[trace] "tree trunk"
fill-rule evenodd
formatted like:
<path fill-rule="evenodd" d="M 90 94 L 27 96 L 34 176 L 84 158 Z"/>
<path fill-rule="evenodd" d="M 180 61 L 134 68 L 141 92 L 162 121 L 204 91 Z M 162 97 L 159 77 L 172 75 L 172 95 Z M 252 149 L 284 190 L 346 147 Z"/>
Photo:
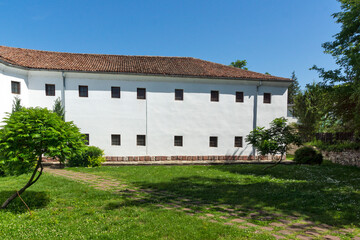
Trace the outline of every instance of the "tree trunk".
<path fill-rule="evenodd" d="M 276 163 L 265 168 L 262 170 L 267 170 L 268 169 L 276 166 L 282 161 L 284 153 L 282 153 L 279 161 L 276 162 Z"/>
<path fill-rule="evenodd" d="M 0 209 L 5 209 L 9 203 L 13 201 L 17 196 L 18 198 L 18 194 L 20 195 L 28 188 L 36 182 L 40 177 L 43 171 L 42 160 L 42 156 L 40 155 L 36 166 L 31 177 L 25 186 L 11 196 L 1 205 Z M 40 171 L 38 175 L 34 181 L 34 179 L 39 168 L 40 168 Z"/>

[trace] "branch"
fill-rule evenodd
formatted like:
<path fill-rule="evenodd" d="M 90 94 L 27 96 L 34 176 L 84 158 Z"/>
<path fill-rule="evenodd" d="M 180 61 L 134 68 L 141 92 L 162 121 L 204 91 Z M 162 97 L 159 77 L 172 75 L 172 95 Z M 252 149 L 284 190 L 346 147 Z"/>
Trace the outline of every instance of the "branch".
<path fill-rule="evenodd" d="M 268 169 L 276 166 L 282 161 L 283 157 L 284 154 L 282 152 L 280 159 L 281 160 L 279 160 L 274 164 L 264 168 L 263 171 L 267 170 Z"/>

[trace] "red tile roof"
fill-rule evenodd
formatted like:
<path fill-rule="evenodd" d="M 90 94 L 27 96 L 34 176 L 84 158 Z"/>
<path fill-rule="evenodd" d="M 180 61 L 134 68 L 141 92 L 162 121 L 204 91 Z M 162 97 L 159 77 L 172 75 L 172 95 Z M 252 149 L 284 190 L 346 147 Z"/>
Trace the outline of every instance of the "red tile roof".
<path fill-rule="evenodd" d="M 66 71 L 93 72 L 104 73 L 102 72 L 115 73 L 123 73 L 134 74 L 191 77 L 237 79 L 272 80 L 278 80 L 289 81 L 290 79 L 284 78 L 258 73 L 237 68 L 190 57 L 170 57 L 148 56 L 105 55 L 103 54 L 86 54 L 55 52 L 34 50 L 0 46 L 0 61 L 8 64 L 30 69 L 36 69 Z"/>

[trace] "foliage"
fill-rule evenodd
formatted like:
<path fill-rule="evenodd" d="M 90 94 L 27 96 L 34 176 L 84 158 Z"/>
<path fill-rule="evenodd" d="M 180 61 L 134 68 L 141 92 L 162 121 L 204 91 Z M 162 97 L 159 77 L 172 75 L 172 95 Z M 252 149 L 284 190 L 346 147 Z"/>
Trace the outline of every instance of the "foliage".
<path fill-rule="evenodd" d="M 339 141 L 331 144 L 323 142 L 319 140 L 314 140 L 312 141 L 307 143 L 307 145 L 313 146 L 320 150 L 324 151 L 339 152 L 345 151 L 348 150 L 359 150 L 360 148 L 360 144 L 359 142 L 345 141 Z"/>
<path fill-rule="evenodd" d="M 246 60 L 236 60 L 235 62 L 231 62 L 230 66 L 236 67 L 241 69 L 248 70 L 247 66 L 246 68 L 247 62 Z"/>
<path fill-rule="evenodd" d="M 295 70 L 294 72 L 293 70 L 291 78 L 292 82 L 288 88 L 288 104 L 294 104 L 295 100 L 295 98 L 300 92 L 300 88 L 299 83 L 295 74 Z"/>
<path fill-rule="evenodd" d="M 5 118 L 4 125 L 0 132 L 0 154 L 4 157 L 1 164 L 3 169 L 6 174 L 13 174 L 17 175 L 31 171 L 33 172 L 29 180 L 24 187 L 14 193 L 2 204 L 0 208 L 3 209 L 7 207 L 9 203 L 15 199 L 38 180 L 42 174 L 43 169 L 42 162 L 42 157 L 45 156 L 59 159 L 60 162 L 64 162 L 66 158 L 80 151 L 84 145 L 83 140 L 83 136 L 79 133 L 79 129 L 71 122 L 65 122 L 56 114 L 46 109 L 38 108 L 23 108 L 21 111 L 15 112 Z"/>
<path fill-rule="evenodd" d="M 323 160 L 323 158 L 322 154 L 317 152 L 316 150 L 311 147 L 306 146 L 301 148 L 300 148 L 295 151 L 295 155 L 294 160 L 296 163 L 303 164 L 312 164 L 310 165 L 317 164 L 321 164 Z"/>
<path fill-rule="evenodd" d="M 32 171 L 40 157 L 43 155 L 54 158 L 58 158 L 63 163 L 66 157 L 70 156 L 75 152 L 79 151 L 83 146 L 83 138 L 78 129 L 72 122 L 65 122 L 57 115 L 46 109 L 38 108 L 23 108 L 23 110 L 12 114 L 5 118 L 5 125 L 0 133 L 0 153 L 5 157 L 5 168 L 9 174 L 21 174 L 30 171 Z"/>
<path fill-rule="evenodd" d="M 62 102 L 60 98 L 57 98 L 54 103 L 53 110 L 53 112 L 57 114 L 57 115 L 61 117 L 62 120 L 65 120 L 65 110 L 62 104 Z"/>
<path fill-rule="evenodd" d="M 246 141 L 253 145 L 259 152 L 262 155 L 267 155 L 269 154 L 273 156 L 277 154 L 281 154 L 280 161 L 282 160 L 283 156 L 286 152 L 288 145 L 293 144 L 300 145 L 300 139 L 294 129 L 287 125 L 287 120 L 281 116 L 281 118 L 277 118 L 273 120 L 270 124 L 270 128 L 266 129 L 263 127 L 257 127 L 246 136 Z"/>
<path fill-rule="evenodd" d="M 329 114 L 326 109 L 327 97 L 323 87 L 318 84 L 307 84 L 304 92 L 298 92 L 294 100 L 293 114 L 297 118 L 299 123 L 298 128 L 300 134 L 303 140 L 307 141 L 312 140 L 313 136 L 319 129 L 321 124 L 321 120 L 324 120 Z"/>
<path fill-rule="evenodd" d="M 323 80 L 322 84 L 328 88 L 331 94 L 329 94 L 330 104 L 328 105 L 341 126 L 350 130 L 354 131 L 359 135 L 360 123 L 360 40 L 359 36 L 360 32 L 360 1 L 350 0 L 338 0 L 341 4 L 342 12 L 334 13 L 333 16 L 336 20 L 337 23 L 341 24 L 341 31 L 335 35 L 335 40 L 331 42 L 327 42 L 322 45 L 325 50 L 325 53 L 330 54 L 334 57 L 339 68 L 334 70 L 327 70 L 315 66 L 311 69 L 317 70 L 320 76 Z"/>
<path fill-rule="evenodd" d="M 21 99 L 17 96 L 16 96 L 13 101 L 12 109 L 12 113 L 20 111 L 23 107 L 21 104 Z"/>
<path fill-rule="evenodd" d="M 69 166 L 74 167 L 97 167 L 101 166 L 102 163 L 105 162 L 104 153 L 100 148 L 93 146 L 86 146 L 81 153 L 80 153 L 69 158 L 68 163 Z"/>

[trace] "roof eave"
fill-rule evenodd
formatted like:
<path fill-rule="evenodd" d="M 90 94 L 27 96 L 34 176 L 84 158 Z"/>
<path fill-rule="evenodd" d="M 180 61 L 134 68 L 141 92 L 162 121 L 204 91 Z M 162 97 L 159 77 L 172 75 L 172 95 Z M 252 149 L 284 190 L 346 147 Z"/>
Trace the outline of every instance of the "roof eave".
<path fill-rule="evenodd" d="M 36 68 L 28 67 L 10 63 L 1 59 L 0 58 L 0 63 L 4 64 L 4 65 L 24 70 L 43 71 L 63 72 L 76 73 L 83 73 L 104 74 L 121 74 L 130 75 L 151 76 L 161 76 L 176 77 L 189 78 L 214 79 L 235 80 L 261 81 L 274 82 L 291 82 L 294 80 L 281 78 L 278 79 L 274 78 L 276 79 L 249 78 L 245 78 L 223 77 L 208 76 L 188 75 L 184 75 L 178 74 L 180 75 L 172 74 L 166 74 L 144 73 L 122 72 L 100 71 L 86 71 L 76 70 L 56 69 Z"/>

